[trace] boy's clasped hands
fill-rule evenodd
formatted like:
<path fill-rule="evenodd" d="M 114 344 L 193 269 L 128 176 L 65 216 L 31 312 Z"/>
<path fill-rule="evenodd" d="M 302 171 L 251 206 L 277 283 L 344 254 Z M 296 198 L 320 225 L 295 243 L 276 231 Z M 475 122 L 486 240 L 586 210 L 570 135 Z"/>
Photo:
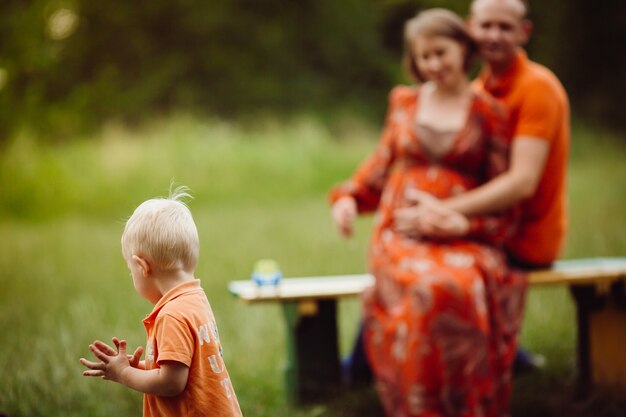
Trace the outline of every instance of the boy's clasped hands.
<path fill-rule="evenodd" d="M 143 352 L 143 347 L 137 347 L 132 355 L 126 353 L 127 345 L 126 341 L 113 337 L 112 341 L 115 346 L 115 349 L 103 342 L 98 340 L 89 345 L 90 350 L 99 362 L 90 361 L 84 358 L 80 359 L 81 364 L 89 369 L 83 372 L 83 376 L 101 377 L 106 380 L 110 380 L 118 382 L 122 382 L 124 372 L 129 368 L 145 369 L 141 360 Z"/>

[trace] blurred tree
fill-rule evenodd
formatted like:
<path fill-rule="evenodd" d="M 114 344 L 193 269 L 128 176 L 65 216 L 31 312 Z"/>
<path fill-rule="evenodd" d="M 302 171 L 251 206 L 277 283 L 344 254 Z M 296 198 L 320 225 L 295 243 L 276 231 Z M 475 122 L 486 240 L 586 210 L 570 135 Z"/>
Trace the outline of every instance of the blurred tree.
<path fill-rule="evenodd" d="M 563 32 L 567 35 L 562 40 L 561 46 L 562 50 L 559 68 L 572 97 L 574 105 L 581 113 L 601 123 L 607 123 L 615 128 L 626 129 L 626 121 L 624 117 L 623 103 L 626 96 L 626 27 L 626 2 L 609 0 L 586 1 L 582 0 L 569 0 L 567 4 Z"/>
<path fill-rule="evenodd" d="M 3 0 L 0 4 L 0 141 L 9 135 L 12 126 L 25 126 L 61 137 L 112 118 L 134 121 L 156 112 L 186 110 L 237 117 L 258 112 L 294 112 L 311 110 L 329 112 L 343 105 L 381 115 L 388 89 L 396 82 L 406 82 L 400 67 L 403 22 L 422 8 L 447 7 L 465 16 L 470 0 L 302 0 L 295 2 L 280 0 L 176 0 L 111 0 L 104 2 L 85 0 Z M 626 59 L 619 46 L 626 42 L 626 3 L 608 0 L 588 1 L 530 0 L 536 30 L 529 47 L 531 57 L 549 66 L 562 78 L 573 99 L 574 107 L 598 118 L 622 122 L 619 103 L 626 92 L 626 81 L 621 77 Z"/>

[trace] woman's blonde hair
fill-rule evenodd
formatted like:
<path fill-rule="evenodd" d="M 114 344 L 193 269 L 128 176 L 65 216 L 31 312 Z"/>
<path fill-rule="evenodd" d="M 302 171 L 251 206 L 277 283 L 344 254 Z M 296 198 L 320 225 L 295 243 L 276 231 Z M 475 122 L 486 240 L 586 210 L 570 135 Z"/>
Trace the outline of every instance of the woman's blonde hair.
<path fill-rule="evenodd" d="M 157 198 L 148 200 L 138 206 L 126 223 L 121 241 L 123 255 L 127 259 L 134 255 L 140 255 L 146 257 L 154 263 L 156 267 L 166 271 L 181 269 L 188 271 L 194 271 L 197 264 L 199 255 L 199 241 L 197 229 L 190 211 L 182 199 L 191 198 L 187 187 L 181 186 L 171 190 L 168 198 Z"/>
<path fill-rule="evenodd" d="M 470 35 L 464 20 L 454 13 L 448 10 L 440 8 L 433 8 L 419 13 L 414 17 L 405 23 L 404 34 L 404 47 L 403 64 L 407 73 L 412 80 L 418 83 L 425 81 L 416 64 L 416 59 L 413 46 L 416 39 L 421 36 L 440 36 L 452 39 L 464 46 L 465 48 L 464 70 L 468 72 L 477 53 L 477 47 L 473 39 Z"/>

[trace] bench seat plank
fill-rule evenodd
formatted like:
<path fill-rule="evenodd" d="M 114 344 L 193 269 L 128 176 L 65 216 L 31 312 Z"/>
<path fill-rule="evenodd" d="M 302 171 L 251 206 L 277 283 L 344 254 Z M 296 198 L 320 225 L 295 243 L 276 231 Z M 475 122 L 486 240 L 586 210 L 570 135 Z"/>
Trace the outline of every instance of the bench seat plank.
<path fill-rule="evenodd" d="M 245 302 L 274 301 L 292 301 L 299 300 L 353 297 L 359 294 L 367 287 L 373 284 L 373 277 L 369 274 L 355 274 L 350 275 L 307 277 L 283 279 L 277 286 L 259 286 L 250 280 L 232 281 L 229 285 L 229 291 Z"/>
<path fill-rule="evenodd" d="M 626 258 L 591 258 L 587 259 L 578 259 L 557 261 L 550 269 L 533 271 L 529 275 L 529 284 L 534 285 L 540 285 L 563 284 L 572 285 L 595 284 L 609 283 L 617 280 L 626 278 Z"/>
<path fill-rule="evenodd" d="M 344 275 L 290 278 L 283 279 L 277 286 L 259 286 L 250 280 L 230 281 L 228 290 L 244 302 L 281 301 L 286 302 L 290 301 L 353 297 L 357 296 L 367 287 L 373 284 L 373 277 L 369 274 Z M 574 285 L 596 284 L 600 285 L 609 284 L 614 281 L 626 278 L 626 258 L 591 258 L 587 259 L 564 260 L 556 262 L 550 269 L 533 271 L 529 275 L 529 285 L 557 285 L 561 284 Z"/>

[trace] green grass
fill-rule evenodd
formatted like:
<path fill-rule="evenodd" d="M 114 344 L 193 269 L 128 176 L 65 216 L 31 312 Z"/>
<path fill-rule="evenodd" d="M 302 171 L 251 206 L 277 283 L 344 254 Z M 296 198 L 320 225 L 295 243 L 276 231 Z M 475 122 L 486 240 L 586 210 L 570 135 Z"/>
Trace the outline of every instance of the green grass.
<path fill-rule="evenodd" d="M 135 293 L 120 252 L 119 241 L 124 219 L 142 200 L 166 193 L 171 179 L 191 187 L 196 198 L 190 204 L 201 234 L 201 260 L 197 271 L 217 317 L 228 367 L 245 416 L 378 416 L 375 395 L 369 390 L 351 391 L 326 404 L 296 409 L 285 404 L 283 381 L 285 341 L 281 312 L 276 305 L 241 305 L 227 293 L 227 281 L 248 278 L 255 259 L 274 257 L 288 276 L 363 272 L 370 219 L 359 220 L 357 238 L 346 242 L 337 237 L 330 222 L 325 193 L 334 182 L 346 177 L 376 142 L 377 128 L 354 120 L 328 128 L 307 117 L 283 124 L 269 120 L 243 127 L 214 120 L 206 122 L 180 116 L 133 131 L 110 125 L 99 137 L 77 139 L 61 145 L 38 146 L 29 135 L 21 135 L 6 146 L 0 159 L 0 340 L 0 411 L 10 416 L 128 416 L 141 414 L 141 395 L 116 384 L 82 377 L 78 357 L 88 355 L 87 344 L 96 338 L 107 339 L 114 335 L 128 339 L 131 346 L 145 344 L 141 320 L 152 307 Z M 625 151 L 610 135 L 578 126 L 574 133 L 570 179 L 571 225 L 566 257 L 626 256 L 626 167 L 620 157 Z M 548 356 L 546 372 L 517 379 L 513 415 L 557 415 L 571 395 L 570 385 L 574 371 L 575 339 L 574 306 L 564 288 L 533 289 L 529 294 L 523 344 Z M 343 353 L 349 349 L 359 318 L 359 303 L 350 299 L 340 304 L 340 340 Z M 586 409 L 599 410 L 597 402 L 576 403 L 570 415 L 584 415 Z M 620 398 L 605 406 L 607 417 Z"/>

